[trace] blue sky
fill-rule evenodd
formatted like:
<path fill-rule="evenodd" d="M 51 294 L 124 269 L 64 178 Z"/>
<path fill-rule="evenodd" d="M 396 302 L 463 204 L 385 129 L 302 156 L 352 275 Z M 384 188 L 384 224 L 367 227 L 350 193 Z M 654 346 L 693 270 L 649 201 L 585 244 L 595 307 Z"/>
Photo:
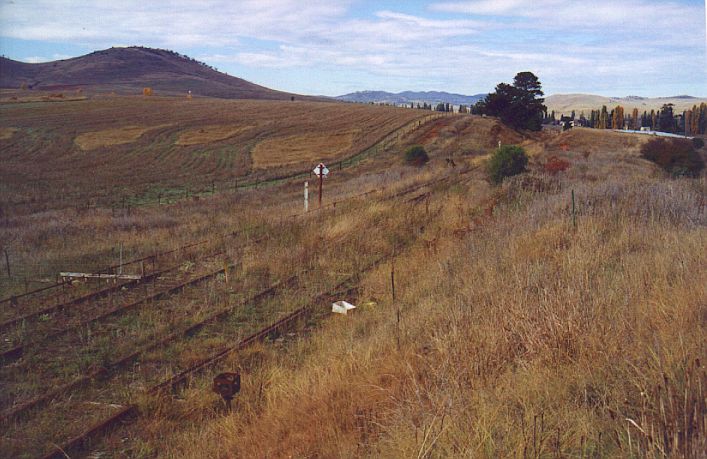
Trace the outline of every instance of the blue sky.
<path fill-rule="evenodd" d="M 402 1 L 260 0 L 148 1 L 0 0 L 0 53 L 13 59 L 36 62 L 73 57 L 106 47 L 137 45 L 171 49 L 206 62 L 222 71 L 272 88 L 305 94 L 337 95 L 358 90 L 442 90 L 467 94 L 488 92 L 500 81 L 510 81 L 517 72 L 529 70 L 539 75 L 547 94 L 583 92 L 611 96 L 639 95 L 652 97 L 685 94 L 707 97 L 707 17 L 704 0 L 603 0 L 476 0 Z"/>

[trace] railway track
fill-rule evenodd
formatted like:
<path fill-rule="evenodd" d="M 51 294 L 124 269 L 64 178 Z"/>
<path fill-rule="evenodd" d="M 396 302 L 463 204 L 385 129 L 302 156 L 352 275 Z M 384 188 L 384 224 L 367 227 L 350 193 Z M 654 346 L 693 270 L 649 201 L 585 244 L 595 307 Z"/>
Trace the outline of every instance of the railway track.
<path fill-rule="evenodd" d="M 36 316 L 52 313 L 76 303 L 93 299 L 125 287 L 129 288 L 140 282 L 133 280 L 115 282 L 110 286 L 88 291 L 75 287 L 76 282 L 71 280 L 62 280 L 54 284 L 21 294 L 8 297 L 0 300 L 0 330 Z M 111 265 L 97 270 L 95 274 L 117 274 L 121 271 L 131 268 L 145 277 L 150 277 L 163 268 L 161 264 L 172 262 L 179 259 L 184 259 L 194 255 L 193 250 L 212 247 L 228 239 L 240 236 L 258 229 L 252 227 L 234 231 L 217 237 L 188 243 L 174 249 L 153 253 L 149 255 L 126 261 L 121 264 Z M 6 317 L 6 312 L 12 312 L 21 307 L 23 314 L 12 317 Z"/>
<path fill-rule="evenodd" d="M 75 301 L 84 301 L 101 294 L 100 292 L 81 293 L 78 297 L 70 297 L 67 287 L 71 287 L 72 281 L 61 281 L 48 286 L 20 294 L 0 299 L 0 308 L 15 309 L 21 304 L 25 310 L 38 303 L 42 304 L 42 308 L 26 316 L 49 314 L 58 309 L 69 306 Z M 413 120 L 407 124 L 396 129 L 385 135 L 370 147 L 355 155 L 339 162 L 353 165 L 371 153 L 387 148 L 402 135 L 407 134 L 428 123 L 444 116 L 440 114 L 433 114 L 420 119 Z M 119 265 L 114 265 L 98 270 L 97 273 L 114 274 L 120 269 L 139 264 L 150 263 L 154 269 L 155 261 L 162 257 L 183 252 L 191 248 L 209 244 L 213 240 L 202 240 L 187 244 L 172 250 L 160 252 L 128 261 Z M 258 182 L 258 185 L 275 184 L 285 181 L 308 176 L 309 170 Z M 8 319 L 0 319 L 0 330 L 7 326 L 15 324 L 29 317 L 16 317 Z M 333 207 L 345 200 L 384 191 L 385 187 L 377 190 L 373 190 L 325 205 L 324 207 Z M 121 288 L 119 284 L 102 290 L 103 294 L 118 288 Z M 217 240 L 236 235 L 240 232 L 235 232 L 217 238 Z M 134 285 L 134 281 L 122 283 L 128 286 Z M 304 214 L 293 214 L 289 218 L 295 218 Z M 58 297 L 63 297 L 60 301 L 56 301 Z M 48 301 L 56 304 L 47 305 Z M 54 293 L 61 289 L 59 294 Z M 3 315 L 0 309 L 0 316 Z"/>
<path fill-rule="evenodd" d="M 175 286 L 168 284 L 158 292 L 142 299 L 130 298 L 129 294 L 125 294 L 131 301 L 124 302 L 123 306 L 107 307 L 100 303 L 120 303 L 120 299 L 115 299 L 122 291 L 140 286 L 150 281 L 164 283 L 164 274 L 176 270 L 180 266 L 176 265 L 165 269 L 148 274 L 140 281 L 135 280 L 117 284 L 84 295 L 66 302 L 61 302 L 7 321 L 0 325 L 0 362 L 9 362 L 21 357 L 27 347 L 36 344 L 55 338 L 61 335 L 65 330 L 51 331 L 35 342 L 11 345 L 18 341 L 24 341 L 23 337 L 27 335 L 34 325 L 45 325 L 38 330 L 44 332 L 50 323 L 56 328 L 54 322 L 55 314 L 66 311 L 82 304 L 96 304 L 96 309 L 105 311 L 79 324 L 85 326 L 109 316 L 136 307 L 145 302 L 172 293 L 183 284 L 179 283 Z M 174 250 L 133 260 L 123 265 L 137 264 L 149 260 L 154 268 L 156 257 L 174 254 L 208 243 L 208 239 L 186 245 Z M 447 180 L 449 175 L 435 180 L 406 188 L 383 199 L 392 199 Z M 317 210 L 335 207 L 342 202 L 379 192 L 384 192 L 386 187 L 369 191 L 334 202 Z M 69 311 L 68 316 L 77 315 L 85 316 L 85 310 L 80 309 L 73 311 Z M 219 239 L 235 236 L 237 232 L 223 236 Z M 111 266 L 106 271 L 113 271 L 119 266 Z M 299 213 L 291 217 L 301 217 L 307 215 Z M 211 256 L 216 256 L 222 254 L 219 252 Z M 217 274 L 222 271 L 217 271 L 211 275 Z"/>
<path fill-rule="evenodd" d="M 58 309 L 76 300 L 81 301 L 83 297 L 101 294 L 97 292 L 91 292 L 87 293 L 71 287 L 76 283 L 70 280 L 63 280 L 47 286 L 21 294 L 8 297 L 0 300 L 0 305 L 9 310 L 16 309 L 21 306 L 23 310 L 41 308 L 26 315 L 50 313 L 53 309 Z M 209 239 L 190 243 L 171 250 L 159 252 L 139 258 L 127 261 L 122 264 L 108 266 L 96 272 L 102 274 L 116 274 L 120 270 L 136 265 L 140 265 L 143 272 L 145 263 L 150 264 L 154 272 L 157 261 L 171 255 L 178 255 L 192 248 L 207 244 Z M 0 329 L 25 318 L 21 316 L 16 318 L 4 319 L 0 325 Z M 121 287 L 119 285 L 114 285 L 104 290 Z M 128 285 L 133 282 L 122 282 L 118 284 Z M 74 289 L 76 293 L 72 295 Z"/>
<path fill-rule="evenodd" d="M 41 339 L 3 349 L 7 344 L 17 341 L 6 333 L 0 335 L 0 339 L 5 346 L 0 346 L 0 362 L 9 362 L 21 357 L 26 348 L 57 338 L 66 333 L 73 327 L 86 326 L 109 317 L 129 310 L 151 301 L 173 293 L 187 285 L 192 285 L 224 272 L 223 268 L 192 280 L 173 282 L 166 278 L 164 274 L 178 270 L 179 264 L 163 270 L 151 273 L 145 277 L 142 283 L 134 281 L 116 285 L 88 294 L 65 303 L 53 306 L 0 324 L 0 332 L 22 323 L 20 331 L 24 335 L 28 334 L 28 326 L 40 324 L 39 331 L 42 335 Z M 57 328 L 53 315 L 67 310 L 69 306 L 75 306 L 88 303 L 93 309 L 102 312 L 76 323 L 71 322 L 72 317 L 87 315 L 85 309 L 77 309 L 69 311 L 62 320 L 67 326 Z M 434 180 L 408 187 L 382 199 L 393 199 L 445 181 L 449 181 L 450 176 L 445 176 Z M 152 290 L 155 292 L 140 298 L 124 290 L 146 285 L 145 281 L 153 281 Z M 327 208 L 334 207 L 344 201 L 387 190 L 380 188 L 331 203 Z M 208 241 L 200 241 L 183 247 L 178 250 L 200 245 Z M 204 258 L 216 257 L 224 252 L 218 252 Z M 49 323 L 52 323 L 51 331 L 47 331 Z M 132 261 L 139 262 L 151 257 Z M 174 253 L 177 251 L 169 251 L 164 254 Z M 296 214 L 293 216 L 302 216 L 307 214 Z M 119 298 L 122 294 L 127 300 Z"/>
<path fill-rule="evenodd" d="M 156 395 L 162 393 L 168 393 L 187 384 L 190 379 L 202 372 L 217 365 L 231 355 L 243 350 L 275 333 L 281 333 L 292 328 L 314 311 L 317 306 L 337 298 L 344 294 L 352 294 L 358 287 L 347 287 L 359 274 L 371 269 L 387 260 L 389 257 L 381 257 L 356 275 L 352 275 L 341 281 L 326 293 L 320 293 L 310 298 L 307 304 L 289 313 L 270 324 L 237 341 L 237 343 L 217 350 L 207 357 L 153 385 L 145 392 L 150 395 Z M 56 448 L 44 455 L 43 459 L 54 459 L 65 458 L 67 454 L 72 455 L 80 454 L 98 438 L 125 423 L 139 416 L 140 412 L 137 405 L 131 404 L 118 407 L 106 418 L 98 421 L 80 434 L 73 437 L 60 447 Z"/>
<path fill-rule="evenodd" d="M 202 282 L 224 272 L 224 267 L 204 273 L 195 276 L 178 272 L 183 265 L 178 264 L 151 274 L 142 282 L 123 284 L 86 295 L 59 308 L 53 307 L 50 312 L 39 314 L 31 314 L 3 328 L 0 336 L 1 344 L 0 361 L 5 364 L 22 357 L 26 349 L 38 346 L 49 341 L 53 341 L 76 328 L 85 327 L 109 317 L 130 311 L 149 302 L 177 292 L 180 288 Z M 200 258 L 194 262 L 203 264 L 223 255 L 222 251 Z"/>
<path fill-rule="evenodd" d="M 297 283 L 298 276 L 292 276 L 284 281 L 278 282 L 262 290 L 240 303 L 226 307 L 206 316 L 202 319 L 182 327 L 178 330 L 162 336 L 149 343 L 108 362 L 101 367 L 92 369 L 81 376 L 67 383 L 63 384 L 48 391 L 39 396 L 14 406 L 0 414 L 0 421 L 5 422 L 20 418 L 32 409 L 36 409 L 60 397 L 65 396 L 75 390 L 86 385 L 99 378 L 104 381 L 117 371 L 138 360 L 140 356 L 165 346 L 175 340 L 193 335 L 210 323 L 223 319 L 243 304 L 261 301 L 268 296 L 274 294 L 277 290 L 286 286 L 290 287 Z"/>
<path fill-rule="evenodd" d="M 163 393 L 167 393 L 187 384 L 191 378 L 204 371 L 217 365 L 231 355 L 245 349 L 255 343 L 263 340 L 272 334 L 289 330 L 313 313 L 324 314 L 324 309 L 320 307 L 322 303 L 326 304 L 344 295 L 348 297 L 359 289 L 354 282 L 363 273 L 371 270 L 388 260 L 390 256 L 381 256 L 356 273 L 339 282 L 325 293 L 320 293 L 313 296 L 302 307 L 298 308 L 275 321 L 231 345 L 215 350 L 211 355 L 196 362 L 192 365 L 151 386 L 146 392 L 152 395 Z M 44 459 L 65 457 L 63 453 L 74 454 L 80 454 L 92 445 L 96 440 L 112 430 L 140 416 L 140 411 L 136 405 L 124 405 L 106 418 L 96 422 L 89 428 L 80 434 L 73 437 L 59 448 L 54 449 L 44 456 Z M 447 181 L 447 178 L 414 186 L 395 194 L 398 196 L 417 191 L 432 184 Z"/>
<path fill-rule="evenodd" d="M 180 384 L 192 375 L 216 364 L 227 356 L 260 340 L 272 333 L 290 326 L 311 312 L 311 303 L 321 302 L 323 293 L 311 299 L 309 305 L 296 310 L 266 327 L 254 331 L 234 345 L 219 348 L 208 358 L 186 368 L 174 370 L 169 378 L 164 378 L 166 371 L 174 368 L 169 358 L 153 362 L 146 357 L 175 343 L 199 334 L 204 328 L 209 328 L 211 334 L 216 333 L 232 339 L 233 329 L 227 327 L 218 332 L 213 331 L 213 324 L 227 321 L 237 308 L 251 302 L 263 301 L 278 288 L 273 285 L 243 303 L 216 311 L 195 322 L 178 327 L 147 342 L 96 368 L 91 368 L 82 375 L 41 394 L 9 407 L 0 415 L 4 424 L 18 423 L 23 424 L 25 419 L 41 408 L 46 407 L 35 420 L 37 425 L 48 425 L 58 418 L 70 420 L 80 419 L 81 425 L 92 425 L 88 431 L 69 440 L 61 450 L 68 452 L 82 448 L 92 438 L 137 414 L 133 405 L 126 403 L 126 392 L 132 393 L 139 380 L 140 393 L 146 387 L 150 387 L 147 393 L 155 393 Z M 389 199 L 402 196 L 450 179 L 448 176 L 408 187 L 380 199 Z M 58 454 L 57 450 L 46 457 L 66 457 L 51 455 Z M 202 340 L 204 347 L 208 348 L 208 339 Z M 290 278 L 285 281 L 289 286 L 294 280 Z M 174 311 L 178 311 L 182 306 L 175 306 Z M 146 386 L 146 381 L 152 381 L 151 386 Z M 384 262 L 382 258 L 374 263 Z M 381 190 L 371 190 L 367 194 Z"/>
<path fill-rule="evenodd" d="M 185 321 L 189 321 L 192 314 L 190 307 L 202 299 L 203 295 L 196 286 L 214 277 L 224 269 L 220 268 L 212 273 L 195 277 L 167 291 L 159 292 L 127 305 L 135 310 L 128 313 L 125 309 L 120 310 L 120 315 L 104 313 L 100 323 L 78 327 L 58 333 L 43 345 L 31 347 L 24 359 L 0 369 L 1 388 L 0 405 L 3 409 L 2 417 L 14 417 L 31 408 L 44 403 L 42 397 L 53 396 L 60 388 L 68 391 L 102 375 L 109 369 L 116 369 L 128 361 L 119 356 L 133 355 L 135 348 L 139 349 L 162 336 L 180 328 Z M 228 294 L 228 288 L 223 281 L 212 282 L 210 289 L 215 299 L 205 305 L 201 305 L 193 313 L 197 318 L 216 309 Z M 151 308 L 134 308 L 135 303 L 145 304 L 149 298 Z M 170 291 L 180 294 L 169 296 Z"/>
<path fill-rule="evenodd" d="M 0 420 L 9 420 L 20 416 L 31 409 L 37 408 L 62 395 L 88 383 L 100 376 L 105 377 L 106 373 L 111 373 L 138 359 L 140 355 L 165 345 L 181 337 L 185 337 L 198 331 L 207 324 L 222 319 L 237 307 L 232 306 L 209 316 L 204 319 L 179 330 L 112 362 L 98 369 L 93 370 L 86 374 L 68 383 L 59 386 L 41 396 L 20 404 L 0 414 Z M 449 181 L 449 175 L 420 184 L 411 186 L 384 198 L 388 199 L 395 198 L 418 191 L 421 189 Z M 256 294 L 247 300 L 251 302 L 260 300 L 267 295 L 273 294 L 276 290 L 284 286 L 290 287 L 298 282 L 298 276 L 292 276 L 283 282 L 278 283 Z M 427 197 L 431 194 L 430 190 L 405 201 L 418 203 L 421 198 Z M 363 194 L 375 193 L 383 190 L 372 190 Z M 283 319 L 284 323 L 290 319 Z M 298 314 L 304 313 L 302 309 Z"/>
<path fill-rule="evenodd" d="M 248 334 L 255 324 L 241 323 L 245 316 L 251 316 L 252 312 L 238 311 L 261 304 L 270 304 L 269 308 L 261 311 L 261 319 L 271 316 L 278 308 L 277 303 L 268 303 L 268 299 L 280 288 L 293 286 L 298 277 L 294 276 L 262 290 L 248 299 L 217 310 L 193 323 L 188 324 L 120 357 L 104 367 L 91 372 L 64 386 L 3 414 L 2 423 L 8 427 L 8 436 L 23 436 L 27 428 L 41 430 L 45 435 L 32 434 L 42 438 L 57 438 L 57 419 L 73 420 L 74 424 L 66 427 L 69 431 L 79 432 L 79 425 L 85 428 L 104 416 L 119 413 L 127 414 L 122 410 L 129 404 L 136 393 L 155 393 L 149 389 L 164 380 L 166 375 L 178 373 L 192 365 L 181 362 L 175 354 L 184 353 L 189 354 L 200 348 L 204 354 L 209 354 L 232 340 L 234 332 L 234 319 L 241 318 L 235 332 L 241 335 Z M 215 336 L 224 337 L 217 343 L 213 342 Z"/>

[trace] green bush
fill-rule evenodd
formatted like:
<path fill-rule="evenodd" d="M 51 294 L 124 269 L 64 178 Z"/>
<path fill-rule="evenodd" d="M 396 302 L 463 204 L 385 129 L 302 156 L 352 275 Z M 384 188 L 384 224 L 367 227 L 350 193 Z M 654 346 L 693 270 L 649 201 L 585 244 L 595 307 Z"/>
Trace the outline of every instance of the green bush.
<path fill-rule="evenodd" d="M 704 147 L 704 140 L 701 138 L 695 137 L 692 139 L 693 145 L 693 147 L 696 149 L 700 149 Z"/>
<path fill-rule="evenodd" d="M 655 163 L 667 172 L 675 176 L 687 176 L 696 177 L 705 166 L 704 162 L 700 154 L 694 149 L 693 142 L 686 139 L 671 138 L 667 139 L 656 138 L 651 140 L 642 146 L 641 151 L 642 157 Z"/>
<path fill-rule="evenodd" d="M 419 166 L 423 165 L 429 161 L 429 157 L 427 153 L 423 147 L 419 145 L 414 145 L 406 150 L 405 155 L 405 161 L 409 164 Z"/>
<path fill-rule="evenodd" d="M 528 158 L 523 148 L 513 145 L 504 145 L 497 149 L 489 161 L 487 171 L 491 182 L 498 184 L 502 182 L 504 178 L 519 174 L 525 171 L 525 168 L 528 162 Z"/>

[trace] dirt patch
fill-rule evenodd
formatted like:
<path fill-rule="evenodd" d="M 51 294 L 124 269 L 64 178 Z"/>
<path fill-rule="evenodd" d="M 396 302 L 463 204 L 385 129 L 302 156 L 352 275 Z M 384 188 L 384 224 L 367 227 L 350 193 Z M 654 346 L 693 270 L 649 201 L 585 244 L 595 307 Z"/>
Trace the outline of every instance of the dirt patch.
<path fill-rule="evenodd" d="M 158 126 L 145 127 L 135 126 L 127 126 L 116 128 L 84 133 L 77 136 L 74 141 L 76 145 L 84 151 L 91 150 L 102 147 L 131 143 L 137 140 L 145 133 L 151 130 L 157 129 L 165 125 Z"/>
<path fill-rule="evenodd" d="M 18 130 L 18 128 L 8 127 L 4 127 L 6 128 L 0 128 L 0 140 L 6 140 L 11 139 Z"/>
<path fill-rule="evenodd" d="M 318 134 L 307 134 L 269 139 L 259 143 L 252 152 L 253 167 L 262 168 L 329 159 L 340 156 L 348 150 L 352 148 L 354 137 L 358 130 L 349 130 L 326 135 Z"/>
<path fill-rule="evenodd" d="M 251 125 L 240 126 L 228 125 L 208 125 L 182 132 L 175 143 L 177 145 L 185 146 L 210 143 L 227 139 L 255 127 Z"/>

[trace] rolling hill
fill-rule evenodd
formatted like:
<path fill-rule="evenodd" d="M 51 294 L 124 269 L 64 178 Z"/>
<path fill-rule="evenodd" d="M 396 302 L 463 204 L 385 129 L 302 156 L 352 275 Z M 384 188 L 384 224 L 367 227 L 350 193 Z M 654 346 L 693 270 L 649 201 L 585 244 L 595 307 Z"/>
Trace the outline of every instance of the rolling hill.
<path fill-rule="evenodd" d="M 463 104 L 467 105 L 474 104 L 486 96 L 483 94 L 479 94 L 471 96 L 437 91 L 426 91 L 420 92 L 406 91 L 398 93 L 393 93 L 382 91 L 359 91 L 353 93 L 337 96 L 336 99 L 349 102 L 368 103 L 383 103 L 400 104 L 421 103 L 425 102 L 429 104 L 448 103 L 456 105 Z"/>
<path fill-rule="evenodd" d="M 0 58 L 0 88 L 17 89 L 24 87 L 29 89 L 53 91 L 78 89 L 124 93 L 140 92 L 146 86 L 159 93 L 182 94 L 190 91 L 195 95 L 233 99 L 253 99 L 286 100 L 291 98 L 294 94 L 273 90 L 220 72 L 203 63 L 172 51 L 140 47 L 117 48 L 113 47 L 76 58 L 33 64 L 15 61 L 4 57 Z M 313 99 L 305 96 L 296 96 L 300 98 Z"/>
<path fill-rule="evenodd" d="M 626 113 L 630 113 L 636 107 L 640 112 L 660 109 L 665 104 L 673 104 L 675 112 L 681 112 L 701 103 L 707 102 L 707 98 L 702 98 L 683 95 L 671 97 L 648 98 L 636 96 L 616 97 L 609 97 L 586 94 L 557 94 L 546 97 L 545 103 L 549 112 L 554 110 L 558 114 L 564 114 L 569 115 L 573 109 L 578 116 L 582 111 L 586 115 L 592 110 L 600 109 L 604 104 L 610 109 L 618 105 L 623 106 Z"/>

